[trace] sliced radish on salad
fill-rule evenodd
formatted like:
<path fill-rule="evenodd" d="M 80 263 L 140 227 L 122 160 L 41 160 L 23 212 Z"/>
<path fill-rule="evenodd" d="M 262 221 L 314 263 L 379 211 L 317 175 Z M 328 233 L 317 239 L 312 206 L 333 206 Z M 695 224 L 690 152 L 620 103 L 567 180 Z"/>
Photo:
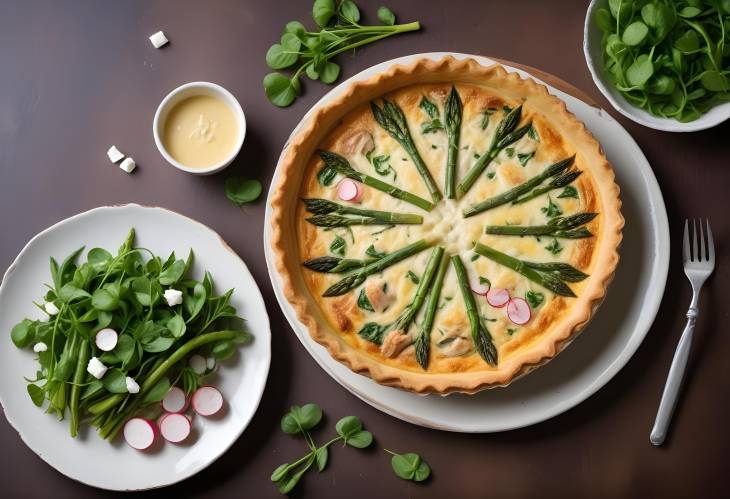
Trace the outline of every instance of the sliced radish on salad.
<path fill-rule="evenodd" d="M 526 324 L 531 319 L 531 313 L 529 305 L 523 298 L 512 298 L 507 305 L 507 310 L 506 308 L 507 315 L 512 322 L 518 325 Z"/>
<path fill-rule="evenodd" d="M 182 413 L 187 409 L 189 401 L 184 391 L 180 388 L 176 386 L 172 386 L 161 402 L 162 409 L 169 413 Z"/>
<path fill-rule="evenodd" d="M 104 328 L 97 332 L 95 338 L 95 342 L 97 347 L 101 350 L 107 352 L 112 350 L 116 347 L 118 340 L 118 336 L 117 332 L 113 329 L 109 328 Z"/>
<path fill-rule="evenodd" d="M 493 307 L 500 308 L 506 305 L 510 301 L 510 296 L 508 290 L 501 288 L 491 288 L 486 294 L 486 298 L 488 303 Z"/>
<path fill-rule="evenodd" d="M 354 181 L 350 179 L 344 179 L 338 184 L 337 189 L 337 194 L 339 198 L 345 201 L 356 202 L 361 198 L 363 192 L 362 188 L 359 183 Z"/>
<path fill-rule="evenodd" d="M 483 296 L 487 295 L 490 288 L 488 281 L 483 281 L 478 278 L 470 278 L 470 286 L 473 292 L 478 295 Z"/>
<path fill-rule="evenodd" d="M 157 431 L 153 422 L 147 419 L 136 417 L 126 421 L 123 431 L 125 441 L 133 448 L 139 450 L 144 450 L 149 448 L 154 443 Z"/>
<path fill-rule="evenodd" d="M 171 413 L 160 419 L 159 428 L 160 426 L 160 432 L 164 439 L 173 443 L 178 443 L 183 441 L 191 434 L 191 422 L 184 414 Z"/>
<path fill-rule="evenodd" d="M 193 394 L 192 401 L 192 406 L 195 412 L 203 416 L 210 416 L 215 414 L 220 411 L 223 405 L 223 398 L 220 392 L 215 388 L 211 386 L 202 386 Z"/>

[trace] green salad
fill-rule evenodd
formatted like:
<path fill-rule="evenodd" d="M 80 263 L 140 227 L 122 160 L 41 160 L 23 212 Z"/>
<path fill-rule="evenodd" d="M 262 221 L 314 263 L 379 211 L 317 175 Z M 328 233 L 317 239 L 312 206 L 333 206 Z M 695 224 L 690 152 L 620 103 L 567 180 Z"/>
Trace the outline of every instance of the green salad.
<path fill-rule="evenodd" d="M 115 256 L 101 247 L 88 250 L 85 261 L 81 261 L 82 247 L 60 263 L 50 258 L 51 281 L 42 303 L 35 303 L 48 318 L 43 320 L 24 319 L 11 330 L 12 341 L 19 348 L 30 348 L 37 353 L 38 368 L 35 378 L 28 380 L 27 390 L 34 404 L 62 419 L 69 414 L 71 436 L 75 437 L 83 420 L 97 427 L 101 437 L 112 440 L 127 420 L 146 407 L 163 399 L 171 387 L 180 383 L 189 395 L 213 369 L 196 369 L 188 361 L 193 354 L 220 360 L 233 356 L 238 344 L 249 342 L 251 337 L 230 301 L 233 289 L 219 296 L 215 292 L 212 277 L 207 271 L 200 282 L 189 275 L 194 253 L 189 253 L 186 259 L 177 259 L 174 253 L 164 260 L 147 249 L 134 246 L 135 232 L 132 228 Z"/>
<path fill-rule="evenodd" d="M 715 105 L 730 101 L 730 0 L 608 0 L 608 7 L 596 10 L 595 21 L 603 33 L 602 41 L 604 66 L 614 85 L 629 102 L 657 116 L 687 122 L 695 120 Z"/>

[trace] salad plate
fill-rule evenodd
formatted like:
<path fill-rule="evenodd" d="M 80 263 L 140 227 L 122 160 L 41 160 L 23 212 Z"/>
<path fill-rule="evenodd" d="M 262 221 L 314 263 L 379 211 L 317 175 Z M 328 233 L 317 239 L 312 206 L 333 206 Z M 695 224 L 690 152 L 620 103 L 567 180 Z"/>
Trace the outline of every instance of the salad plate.
<path fill-rule="evenodd" d="M 266 382 L 270 361 L 270 329 L 264 302 L 257 286 L 245 264 L 215 232 L 201 223 L 167 209 L 129 205 L 96 208 L 64 220 L 38 234 L 28 243 L 8 269 L 0 286 L 0 329 L 6 332 L 0 352 L 1 377 L 0 400 L 6 417 L 27 446 L 58 471 L 75 480 L 98 488 L 123 491 L 142 490 L 170 485 L 194 475 L 212 463 L 230 447 L 247 427 L 258 407 Z M 8 333 L 21 318 L 43 319 L 43 313 L 32 303 L 45 293 L 43 283 L 50 282 L 49 257 L 62 258 L 79 248 L 116 248 L 132 227 L 137 233 L 137 245 L 158 254 L 187 254 L 191 248 L 195 254 L 190 274 L 201 277 L 206 269 L 212 275 L 216 290 L 234 289 L 230 303 L 247 322 L 246 326 L 254 339 L 231 358 L 221 362 L 211 380 L 224 396 L 224 410 L 213 418 L 195 417 L 193 423 L 195 429 L 189 442 L 178 444 L 167 443 L 147 452 L 134 450 L 119 438 L 111 442 L 102 440 L 91 427 L 84 425 L 75 440 L 69 436 L 68 422 L 58 420 L 35 406 L 28 395 L 24 378 L 33 379 L 37 364 L 34 352 L 15 348 Z"/>
<path fill-rule="evenodd" d="M 502 431 L 537 423 L 561 413 L 584 400 L 609 381 L 628 360 L 638 347 L 649 328 L 660 303 L 668 266 L 668 228 L 663 200 L 650 167 L 637 145 L 619 124 L 606 113 L 548 84 L 549 93 L 565 102 L 567 109 L 583 122 L 601 144 L 616 174 L 616 181 L 621 187 L 625 225 L 621 254 L 622 261 L 617 269 L 614 282 L 605 302 L 583 334 L 557 360 L 542 368 L 539 376 L 529 376 L 514 383 L 507 388 L 491 390 L 477 395 L 422 396 L 379 384 L 344 367 L 312 338 L 285 295 L 282 276 L 274 266 L 275 256 L 272 250 L 271 206 L 267 207 L 265 246 L 270 275 L 280 304 L 297 335 L 309 352 L 330 375 L 354 394 L 380 410 L 415 424 L 446 430 L 468 432 L 485 432 Z M 353 82 L 365 81 L 400 64 L 408 64 L 424 58 L 439 60 L 449 54 L 458 59 L 472 58 L 486 68 L 496 63 L 487 58 L 462 54 L 430 53 L 410 56 L 379 64 L 355 76 L 326 95 L 304 118 L 291 137 L 303 130 L 317 111 L 345 93 Z M 524 71 L 506 64 L 504 69 L 543 84 L 547 83 Z M 270 202 L 279 183 L 281 173 L 278 167 L 269 196 Z M 286 147 L 282 154 L 281 165 L 287 153 Z"/>

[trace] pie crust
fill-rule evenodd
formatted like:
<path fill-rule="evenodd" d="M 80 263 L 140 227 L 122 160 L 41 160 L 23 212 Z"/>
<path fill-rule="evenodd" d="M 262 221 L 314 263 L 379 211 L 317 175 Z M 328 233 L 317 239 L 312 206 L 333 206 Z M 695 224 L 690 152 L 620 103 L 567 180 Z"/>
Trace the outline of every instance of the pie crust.
<path fill-rule="evenodd" d="M 379 383 L 421 393 L 475 393 L 481 390 L 506 385 L 549 361 L 567 346 L 586 325 L 604 298 L 619 259 L 618 252 L 624 221 L 620 211 L 621 203 L 613 171 L 597 141 L 581 122 L 567 110 L 563 101 L 548 93 L 546 86 L 505 71 L 498 63 L 486 68 L 472 59 L 458 60 L 449 56 L 438 60 L 420 59 L 409 65 L 397 65 L 367 80 L 352 83 L 343 93 L 318 109 L 288 145 L 280 167 L 280 178 L 272 199 L 272 245 L 285 296 L 314 340 L 325 347 L 333 357 L 355 372 L 366 375 Z M 422 369 L 411 361 L 384 359 L 376 348 L 360 348 L 346 338 L 357 331 L 342 332 L 343 324 L 337 324 L 330 310 L 323 310 L 321 298 L 312 293 L 312 280 L 304 278 L 310 271 L 301 265 L 309 257 L 308 243 L 299 241 L 303 220 L 300 197 L 306 197 L 306 182 L 311 179 L 317 151 L 349 114 L 370 101 L 412 87 L 431 84 L 455 84 L 487 89 L 512 102 L 522 101 L 525 109 L 545 118 L 550 128 L 557 132 L 560 145 L 577 155 L 576 163 L 589 174 L 582 177 L 591 180 L 581 184 L 600 211 L 600 223 L 592 241 L 586 245 L 581 258 L 590 265 L 590 276 L 581 283 L 576 298 L 557 298 L 550 303 L 561 303 L 542 315 L 546 331 L 540 330 L 514 347 L 499 346 L 500 360 L 496 367 L 488 366 L 476 353 L 469 355 L 482 363 L 462 361 L 440 364 L 436 372 Z M 342 141 L 329 141 L 336 147 Z"/>

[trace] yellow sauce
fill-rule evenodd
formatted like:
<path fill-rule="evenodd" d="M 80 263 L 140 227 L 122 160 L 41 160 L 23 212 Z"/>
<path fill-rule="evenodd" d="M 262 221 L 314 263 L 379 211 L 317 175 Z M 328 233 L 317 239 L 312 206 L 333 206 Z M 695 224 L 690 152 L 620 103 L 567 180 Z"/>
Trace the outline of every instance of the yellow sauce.
<path fill-rule="evenodd" d="M 238 126 L 233 112 L 228 105 L 221 100 L 211 96 L 201 95 L 189 97 L 179 102 L 170 110 L 164 127 L 163 138 L 164 146 L 172 157 L 180 163 L 190 168 L 204 168 L 220 163 L 229 157 L 235 145 L 238 132 Z"/>

